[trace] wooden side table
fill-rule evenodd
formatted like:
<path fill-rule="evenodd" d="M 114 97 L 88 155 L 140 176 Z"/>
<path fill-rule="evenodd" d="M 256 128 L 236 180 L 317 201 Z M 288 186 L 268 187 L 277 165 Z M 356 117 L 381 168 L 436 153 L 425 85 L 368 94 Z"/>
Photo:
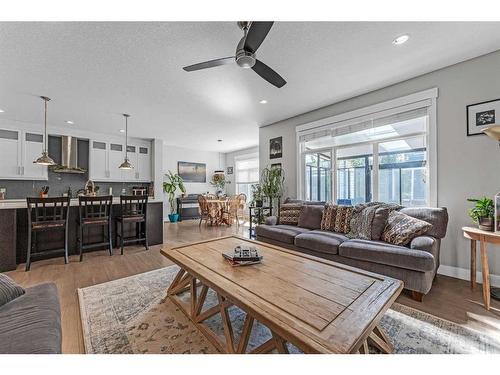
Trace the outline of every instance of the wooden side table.
<path fill-rule="evenodd" d="M 485 304 L 485 309 L 490 310 L 490 300 L 491 296 L 490 287 L 490 278 L 488 261 L 487 246 L 486 248 L 487 243 L 496 244 L 500 244 L 500 233 L 487 231 L 472 227 L 462 227 L 464 237 L 470 239 L 471 243 L 470 278 L 471 284 L 471 288 L 475 288 L 476 284 L 476 242 L 480 241 L 480 255 L 482 271 L 483 285 L 482 283 L 484 305 Z"/>

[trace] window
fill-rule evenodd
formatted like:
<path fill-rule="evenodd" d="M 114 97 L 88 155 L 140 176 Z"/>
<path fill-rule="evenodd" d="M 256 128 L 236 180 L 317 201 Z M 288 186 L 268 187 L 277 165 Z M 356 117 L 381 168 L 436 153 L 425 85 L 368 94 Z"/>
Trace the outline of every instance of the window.
<path fill-rule="evenodd" d="M 373 201 L 379 201 L 395 203 L 405 206 L 424 206 L 435 204 L 435 198 L 431 197 L 430 165 L 429 160 L 433 154 L 429 147 L 429 140 L 433 138 L 430 132 L 431 127 L 430 120 L 434 121 L 435 99 L 426 99 L 393 108 L 387 108 L 350 119 L 347 114 L 341 115 L 342 120 L 329 125 L 303 130 L 299 128 L 298 146 L 300 151 L 299 180 L 298 190 L 301 197 L 307 200 L 323 200 L 352 205 Z"/>
<path fill-rule="evenodd" d="M 259 183 L 259 163 L 258 154 L 252 154 L 250 155 L 246 155 L 240 156 L 235 158 L 235 170 L 236 190 L 236 194 L 244 193 L 247 197 L 251 197 L 251 185 Z"/>
<path fill-rule="evenodd" d="M 327 201 L 331 195 L 331 154 L 328 152 L 322 153 L 318 153 L 306 154 L 306 200 L 315 201 Z"/>

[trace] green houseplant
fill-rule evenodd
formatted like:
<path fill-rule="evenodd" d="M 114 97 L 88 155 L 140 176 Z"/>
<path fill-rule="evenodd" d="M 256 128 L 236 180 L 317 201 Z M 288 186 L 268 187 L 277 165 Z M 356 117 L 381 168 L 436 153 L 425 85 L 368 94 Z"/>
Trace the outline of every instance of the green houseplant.
<path fill-rule="evenodd" d="M 284 182 L 285 178 L 284 175 L 284 171 L 280 168 L 273 168 L 268 166 L 262 170 L 260 184 L 262 188 L 262 192 L 264 196 L 269 198 L 269 205 L 273 207 L 274 200 L 281 198 L 284 188 Z"/>
<path fill-rule="evenodd" d="M 164 192 L 168 194 L 168 199 L 170 206 L 170 214 L 168 215 L 170 222 L 178 222 L 179 214 L 175 212 L 177 211 L 175 195 L 178 188 L 183 193 L 187 192 L 186 191 L 182 177 L 175 173 L 169 171 L 166 175 L 168 181 L 163 183 L 163 188 Z"/>
<path fill-rule="evenodd" d="M 262 207 L 263 205 L 263 196 L 262 187 L 258 184 L 254 184 L 252 185 L 251 186 L 252 194 L 252 198 L 250 204 L 251 206 L 255 205 L 257 207 Z"/>
<path fill-rule="evenodd" d="M 479 229 L 490 231 L 494 230 L 493 229 L 494 213 L 494 204 L 492 199 L 485 197 L 478 199 L 466 199 L 471 202 L 475 202 L 475 206 L 468 211 L 469 215 L 472 219 L 474 223 L 478 224 Z"/>

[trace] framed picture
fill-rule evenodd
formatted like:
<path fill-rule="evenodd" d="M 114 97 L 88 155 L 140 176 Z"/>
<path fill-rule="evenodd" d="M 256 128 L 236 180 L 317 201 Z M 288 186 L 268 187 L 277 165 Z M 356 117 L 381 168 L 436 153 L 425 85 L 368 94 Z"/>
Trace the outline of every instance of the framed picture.
<path fill-rule="evenodd" d="M 233 173 L 233 167 L 231 166 L 229 167 L 227 167 L 227 173 L 228 175 L 232 175 Z"/>
<path fill-rule="evenodd" d="M 466 107 L 467 125 L 467 136 L 470 136 L 482 134 L 482 130 L 494 124 L 498 121 L 500 121 L 500 99 L 497 99 L 469 105 Z"/>
<path fill-rule="evenodd" d="M 198 163 L 186 162 L 178 161 L 178 173 L 181 178 L 186 182 L 191 182 L 206 183 L 206 164 L 202 163 Z"/>
<path fill-rule="evenodd" d="M 271 164 L 271 169 L 282 169 L 282 164 L 280 163 L 275 163 Z"/>
<path fill-rule="evenodd" d="M 270 159 L 274 159 L 281 158 L 282 156 L 282 136 L 271 139 L 270 140 Z"/>

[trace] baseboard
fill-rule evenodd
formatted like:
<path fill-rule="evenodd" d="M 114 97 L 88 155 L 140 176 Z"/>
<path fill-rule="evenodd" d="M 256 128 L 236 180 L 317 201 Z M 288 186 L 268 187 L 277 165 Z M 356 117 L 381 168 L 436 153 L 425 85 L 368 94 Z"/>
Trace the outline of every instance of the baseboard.
<path fill-rule="evenodd" d="M 461 279 L 464 280 L 470 281 L 470 269 L 467 269 L 449 266 L 444 265 L 440 265 L 438 270 L 438 274 L 442 274 L 443 275 Z M 500 275 L 490 274 L 490 281 L 491 285 L 496 287 L 500 287 Z M 478 283 L 482 283 L 482 272 L 477 272 L 476 279 Z"/>

